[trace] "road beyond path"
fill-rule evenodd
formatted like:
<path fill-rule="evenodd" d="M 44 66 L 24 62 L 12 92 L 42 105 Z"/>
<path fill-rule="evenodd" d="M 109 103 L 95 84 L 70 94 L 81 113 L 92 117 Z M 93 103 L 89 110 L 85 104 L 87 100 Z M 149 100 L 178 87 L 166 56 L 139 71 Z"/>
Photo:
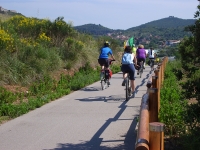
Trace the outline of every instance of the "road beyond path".
<path fill-rule="evenodd" d="M 137 119 L 139 114 L 142 96 L 147 90 L 146 84 L 151 74 L 149 66 L 146 67 L 141 79 L 137 74 L 135 79 L 137 93 L 136 93 L 135 98 L 131 98 L 129 101 L 125 101 L 125 87 L 121 86 L 122 80 L 122 73 L 120 72 L 112 76 L 111 82 L 111 86 L 103 91 L 101 90 L 100 81 L 94 83 L 78 91 L 72 93 L 47 104 L 37 109 L 26 114 L 1 125 L 0 128 L 0 150 L 134 150 L 137 136 Z"/>

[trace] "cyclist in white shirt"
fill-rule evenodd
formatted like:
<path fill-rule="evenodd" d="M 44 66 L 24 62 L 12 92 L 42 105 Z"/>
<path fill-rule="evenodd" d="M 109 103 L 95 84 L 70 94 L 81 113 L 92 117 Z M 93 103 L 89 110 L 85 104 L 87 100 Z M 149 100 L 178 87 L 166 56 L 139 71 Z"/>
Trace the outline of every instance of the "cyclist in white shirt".
<path fill-rule="evenodd" d="M 156 54 L 152 47 L 148 50 L 147 56 L 149 58 L 149 62 L 150 62 L 150 59 L 152 62 L 154 67 L 155 59 L 156 58 Z M 154 69 L 153 67 L 152 69 Z M 149 63 L 150 64 L 150 63 Z"/>

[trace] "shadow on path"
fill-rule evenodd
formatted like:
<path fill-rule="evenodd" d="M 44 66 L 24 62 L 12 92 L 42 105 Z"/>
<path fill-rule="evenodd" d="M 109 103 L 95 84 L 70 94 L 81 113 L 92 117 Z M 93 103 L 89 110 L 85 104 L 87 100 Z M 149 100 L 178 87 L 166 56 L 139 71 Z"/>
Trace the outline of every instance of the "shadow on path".
<path fill-rule="evenodd" d="M 91 141 L 82 141 L 82 142 L 78 144 L 68 143 L 58 143 L 56 147 L 57 148 L 49 149 L 43 149 L 46 150 L 135 150 L 135 145 L 137 136 L 137 132 L 136 129 L 138 116 L 134 116 L 134 117 L 130 126 L 127 132 L 127 133 L 122 136 L 126 138 L 123 140 L 108 140 L 104 141 L 103 138 L 100 138 L 101 136 L 104 132 L 109 126 L 112 122 L 116 122 L 128 106 L 126 105 L 127 101 L 125 101 L 125 93 L 122 95 L 112 95 L 107 97 L 105 96 L 99 96 L 76 99 L 77 100 L 84 102 L 102 101 L 105 102 L 121 102 L 123 103 L 119 106 L 120 110 L 117 113 L 113 118 L 109 118 L 106 121 L 93 136 L 90 140 Z M 116 142 L 120 142 L 118 141 L 123 141 L 123 144 L 115 146 L 115 147 L 103 146 L 100 144 L 103 144 L 111 142 L 111 143 Z M 86 87 L 81 90 L 90 92 L 91 91 L 98 91 L 102 89 L 98 87 Z M 139 87 L 144 86 L 145 82 L 150 76 L 150 74 L 147 74 L 145 78 L 142 80 L 140 85 L 137 85 L 136 90 L 137 92 Z M 138 107 L 138 115 L 140 106 L 135 106 L 133 107 Z M 120 77 L 115 77 L 118 78 Z"/>
<path fill-rule="evenodd" d="M 137 120 L 138 116 L 134 116 L 134 119 L 130 119 L 132 120 L 132 122 L 128 130 L 126 135 L 124 135 L 125 139 L 123 140 L 111 140 L 103 141 L 103 138 L 100 138 L 101 135 L 112 122 L 116 122 L 127 107 L 126 103 L 128 102 L 124 101 L 119 107 L 120 109 L 116 115 L 112 118 L 109 118 L 99 129 L 93 136 L 90 141 L 86 141 L 79 144 L 65 143 L 59 143 L 57 144 L 57 148 L 51 149 L 43 149 L 46 150 L 134 150 L 135 148 L 136 139 L 137 135 L 136 128 L 137 124 Z M 116 146 L 118 147 L 113 147 L 101 146 L 102 143 L 116 142 L 120 142 L 118 141 L 123 141 L 125 142 L 121 145 Z M 106 98 L 106 100 L 113 100 L 114 95 L 109 98 Z M 103 100 L 102 97 L 98 97 L 100 98 L 96 98 L 95 100 Z M 85 101 L 81 99 L 80 99 L 80 101 Z"/>
<path fill-rule="evenodd" d="M 95 91 L 101 91 L 102 90 L 100 86 L 98 87 L 85 87 L 79 90 L 84 91 L 90 92 Z"/>
<path fill-rule="evenodd" d="M 150 74 L 147 74 L 145 78 L 143 78 L 143 80 L 142 80 L 140 85 L 137 85 L 135 89 L 136 93 L 137 93 L 140 86 L 145 86 L 143 85 L 147 82 L 145 80 L 147 80 L 150 76 Z"/>

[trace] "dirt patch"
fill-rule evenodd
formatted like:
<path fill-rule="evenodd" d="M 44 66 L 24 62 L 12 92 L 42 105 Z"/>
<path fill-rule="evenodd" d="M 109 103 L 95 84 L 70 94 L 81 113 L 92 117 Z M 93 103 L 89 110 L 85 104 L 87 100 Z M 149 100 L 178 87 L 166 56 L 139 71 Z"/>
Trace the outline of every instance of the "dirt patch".
<path fill-rule="evenodd" d="M 19 93 L 17 92 L 24 93 L 28 91 L 28 87 L 23 87 L 16 85 L 4 85 L 3 87 L 7 90 L 13 93 Z"/>

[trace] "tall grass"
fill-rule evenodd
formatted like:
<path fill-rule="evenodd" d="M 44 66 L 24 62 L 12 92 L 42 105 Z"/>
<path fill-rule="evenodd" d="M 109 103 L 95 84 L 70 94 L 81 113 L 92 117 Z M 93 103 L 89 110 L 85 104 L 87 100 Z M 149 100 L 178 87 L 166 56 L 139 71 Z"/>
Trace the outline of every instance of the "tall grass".
<path fill-rule="evenodd" d="M 5 21 L 0 22 L 0 66 L 0 87 L 1 85 L 0 94 L 0 121 L 3 118 L 9 119 L 10 118 L 14 118 L 30 111 L 71 92 L 77 90 L 98 80 L 99 80 L 99 76 L 100 68 L 97 60 L 99 55 L 99 50 L 105 39 L 103 38 L 95 39 L 91 36 L 86 34 L 81 34 L 74 30 L 71 24 L 67 24 L 62 18 L 58 18 L 52 22 L 50 20 L 33 18 L 29 18 L 21 16 L 15 16 Z M 12 92 L 3 88 L 5 85 L 22 87 L 26 87 L 26 91 L 18 91 Z M 111 47 L 114 53 L 122 50 L 118 48 L 118 44 L 113 41 Z M 113 72 L 120 72 L 118 63 L 115 62 L 116 66 L 112 66 Z M 73 71 L 71 76 L 69 73 Z"/>

